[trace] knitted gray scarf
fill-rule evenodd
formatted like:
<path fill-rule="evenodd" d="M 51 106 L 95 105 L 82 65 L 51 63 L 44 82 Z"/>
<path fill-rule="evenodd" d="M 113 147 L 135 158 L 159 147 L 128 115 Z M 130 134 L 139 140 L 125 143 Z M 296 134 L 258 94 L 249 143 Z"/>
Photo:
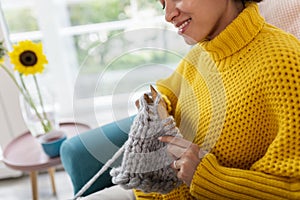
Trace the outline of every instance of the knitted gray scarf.
<path fill-rule="evenodd" d="M 174 159 L 167 151 L 167 144 L 158 140 L 158 137 L 165 135 L 180 137 L 182 137 L 179 130 L 176 126 L 175 121 L 171 115 L 164 119 L 161 119 L 158 112 L 162 98 L 159 93 L 153 94 L 153 88 L 151 88 L 152 93 L 144 94 L 139 100 L 139 111 L 131 127 L 128 140 L 125 143 L 103 167 L 98 172 L 74 197 L 73 199 L 77 199 L 79 197 L 96 181 L 98 177 L 106 171 L 116 159 L 124 153 L 121 166 L 114 168 L 110 171 L 112 178 L 112 182 L 121 186 L 126 189 L 137 189 L 147 193 L 151 192 L 168 193 L 182 183 L 177 177 L 176 173 L 170 166 Z"/>
<path fill-rule="evenodd" d="M 140 110 L 134 121 L 130 131 L 128 140 L 125 144 L 125 150 L 121 166 L 112 169 L 110 173 L 114 184 L 118 184 L 126 189 L 138 189 L 146 193 L 151 192 L 168 193 L 181 183 L 177 177 L 176 173 L 170 166 L 174 159 L 166 152 L 166 144 L 158 140 L 158 137 L 165 135 L 180 136 L 180 132 L 176 126 L 173 117 L 170 116 L 164 120 L 160 119 L 158 112 L 159 101 L 161 100 L 161 96 L 159 95 L 153 100 L 153 104 L 148 104 L 145 98 L 140 98 Z"/>

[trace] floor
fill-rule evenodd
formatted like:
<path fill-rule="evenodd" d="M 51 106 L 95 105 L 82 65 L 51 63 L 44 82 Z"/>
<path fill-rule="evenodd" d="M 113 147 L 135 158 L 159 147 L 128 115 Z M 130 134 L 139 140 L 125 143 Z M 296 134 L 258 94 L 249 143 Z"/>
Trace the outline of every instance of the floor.
<path fill-rule="evenodd" d="M 72 190 L 72 186 L 71 181 L 69 177 L 65 171 L 60 168 L 55 174 L 55 181 L 57 194 L 53 196 L 52 192 L 50 178 L 46 172 L 39 173 L 38 180 L 38 188 L 39 200 L 66 200 L 71 198 L 73 193 Z M 20 177 L 8 179 L 0 180 L 0 199 L 11 200 L 32 200 L 31 185 L 30 178 L 26 173 Z"/>

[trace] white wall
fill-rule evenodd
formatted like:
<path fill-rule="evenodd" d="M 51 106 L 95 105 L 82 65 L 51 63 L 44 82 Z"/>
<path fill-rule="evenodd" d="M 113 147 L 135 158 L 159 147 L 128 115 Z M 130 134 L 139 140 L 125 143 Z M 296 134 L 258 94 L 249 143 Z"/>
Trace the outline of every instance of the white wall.
<path fill-rule="evenodd" d="M 17 88 L 14 84 L 10 77 L 9 77 L 2 68 L 0 71 L 0 131 L 1 135 L 0 140 L 0 146 L 7 144 L 8 140 L 9 140 L 18 135 L 26 130 L 26 127 L 23 120 L 20 109 L 19 102 L 19 92 Z M 0 40 L 5 41 L 5 45 L 9 50 L 11 49 L 8 37 L 6 25 L 1 10 L 0 17 Z M 9 67 L 9 63 L 4 63 Z"/>
<path fill-rule="evenodd" d="M 3 69 L 0 69 L 0 147 L 4 148 L 8 143 L 10 141 L 15 137 L 25 131 L 26 131 L 26 127 L 23 120 L 20 109 L 19 102 L 19 94 L 17 88 L 9 77 Z M 3 16 L 1 8 L 0 11 L 0 41 L 5 41 L 6 48 L 10 49 L 10 44 L 8 40 L 8 36 L 5 22 Z M 14 176 L 20 173 L 16 173 L 13 171 L 9 170 L 5 167 L 1 161 L 1 148 L 0 150 L 0 178 Z"/>

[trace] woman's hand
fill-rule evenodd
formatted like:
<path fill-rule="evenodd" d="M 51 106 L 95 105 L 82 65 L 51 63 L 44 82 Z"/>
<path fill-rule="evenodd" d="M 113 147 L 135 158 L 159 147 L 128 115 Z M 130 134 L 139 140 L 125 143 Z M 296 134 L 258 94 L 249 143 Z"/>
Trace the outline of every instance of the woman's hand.
<path fill-rule="evenodd" d="M 175 158 L 175 160 L 171 165 L 172 168 L 177 171 L 177 177 L 183 181 L 186 185 L 190 186 L 192 179 L 197 167 L 201 161 L 201 159 L 205 156 L 206 152 L 200 149 L 198 145 L 186 140 L 182 138 L 170 136 L 163 136 L 159 138 L 160 141 L 168 143 L 168 152 L 172 154 Z"/>

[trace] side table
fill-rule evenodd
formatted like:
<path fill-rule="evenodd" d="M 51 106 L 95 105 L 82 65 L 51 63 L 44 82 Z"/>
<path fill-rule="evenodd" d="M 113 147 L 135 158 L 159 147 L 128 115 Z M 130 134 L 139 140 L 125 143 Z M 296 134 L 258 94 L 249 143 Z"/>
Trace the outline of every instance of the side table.
<path fill-rule="evenodd" d="M 38 194 L 37 179 L 38 171 L 48 170 L 50 176 L 53 194 L 56 194 L 55 181 L 54 179 L 55 167 L 61 163 L 60 157 L 51 158 L 46 155 L 37 139 L 32 136 L 29 131 L 27 131 L 14 139 L 6 146 L 3 152 L 3 162 L 9 167 L 17 170 L 29 172 L 30 174 L 32 189 L 32 194 L 33 200 L 38 200 Z M 91 128 L 87 125 L 82 123 L 74 122 L 65 122 L 60 124 L 60 129 L 66 132 L 68 138 L 75 136 L 75 135 L 86 131 Z"/>

